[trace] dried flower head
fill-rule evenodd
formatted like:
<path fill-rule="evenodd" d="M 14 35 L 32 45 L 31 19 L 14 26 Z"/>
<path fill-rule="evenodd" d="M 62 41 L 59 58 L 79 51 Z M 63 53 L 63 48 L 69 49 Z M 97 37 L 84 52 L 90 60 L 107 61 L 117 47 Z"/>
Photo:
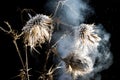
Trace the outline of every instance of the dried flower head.
<path fill-rule="evenodd" d="M 48 16 L 40 14 L 37 14 L 37 15 L 31 18 L 26 24 L 23 28 L 22 31 L 23 29 L 24 35 L 24 44 L 33 48 L 37 46 L 37 45 L 42 46 L 40 45 L 46 42 L 47 41 L 48 43 L 51 39 L 52 33 L 53 32 L 52 19 Z"/>
<path fill-rule="evenodd" d="M 91 72 L 92 70 L 92 62 L 89 57 L 79 57 L 81 56 L 77 53 L 70 53 L 67 57 L 63 59 L 64 63 L 65 61 L 66 67 L 67 72 L 72 74 L 74 78 L 77 78 L 77 76 L 81 76 Z"/>
<path fill-rule="evenodd" d="M 86 45 L 87 44 L 94 45 L 92 44 L 98 45 L 98 44 L 101 39 L 95 32 L 95 25 L 93 24 L 82 24 L 78 27 L 80 28 L 76 30 L 80 30 L 76 32 L 79 32 L 79 36 L 82 43 Z"/>

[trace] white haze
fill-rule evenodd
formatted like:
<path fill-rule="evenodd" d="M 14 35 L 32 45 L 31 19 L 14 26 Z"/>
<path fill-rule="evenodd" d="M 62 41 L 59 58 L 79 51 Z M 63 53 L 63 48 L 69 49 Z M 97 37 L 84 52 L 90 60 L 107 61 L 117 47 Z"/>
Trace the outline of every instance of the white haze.
<path fill-rule="evenodd" d="M 73 67 L 73 64 L 83 69 L 74 70 L 73 68 L 71 69 L 66 69 L 69 67 L 66 67 L 67 64 L 68 63 L 63 60 L 62 61 L 61 66 L 63 67 L 58 71 L 59 73 L 58 77 L 57 75 L 57 80 L 74 80 L 72 79 L 79 80 L 101 80 L 101 77 L 100 72 L 104 70 L 109 68 L 111 66 L 113 58 L 112 54 L 110 50 L 110 45 L 109 38 L 110 40 L 110 35 L 104 28 L 101 24 L 97 25 L 91 24 L 84 24 L 84 22 L 86 18 L 89 14 L 94 12 L 89 6 L 87 2 L 84 2 L 84 0 L 48 0 L 47 6 L 52 13 L 54 14 L 56 7 L 60 2 L 62 3 L 58 8 L 54 18 L 56 18 L 60 20 L 62 22 L 67 24 L 69 25 L 60 24 L 58 25 L 59 29 L 56 30 L 53 35 L 53 42 L 54 42 L 58 41 L 57 46 L 57 50 L 59 55 L 62 59 L 67 59 L 70 62 L 69 57 L 73 56 L 73 61 L 72 65 Z M 83 37 L 81 32 L 82 26 L 85 26 L 86 30 L 88 30 L 86 34 L 85 32 Z M 82 62 L 81 64 L 77 64 L 77 60 L 81 61 Z M 63 35 L 66 34 L 66 36 L 64 36 L 61 40 L 61 35 Z M 81 67 L 81 65 L 83 66 L 84 64 L 84 67 Z M 90 35 L 92 34 L 93 36 Z"/>

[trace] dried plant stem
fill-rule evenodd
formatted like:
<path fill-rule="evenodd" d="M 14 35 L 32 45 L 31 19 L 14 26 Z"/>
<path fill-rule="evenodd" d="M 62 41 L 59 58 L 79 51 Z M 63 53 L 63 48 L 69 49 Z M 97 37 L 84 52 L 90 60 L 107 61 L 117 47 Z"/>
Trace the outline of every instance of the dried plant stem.
<path fill-rule="evenodd" d="M 17 38 L 18 40 L 19 38 L 23 33 L 22 33 L 18 35 L 17 36 L 17 32 L 16 34 L 14 30 L 13 31 L 9 23 L 7 22 L 5 22 L 5 23 L 9 29 L 10 30 L 5 30 L 4 28 L 0 27 L 0 29 L 4 32 L 8 33 L 6 34 L 11 34 L 11 35 L 13 38 L 13 42 L 16 48 L 18 54 L 23 67 L 24 68 L 25 68 L 23 60 L 20 52 L 18 46 L 16 42 Z"/>
<path fill-rule="evenodd" d="M 23 59 L 22 58 L 21 54 L 16 41 L 23 35 L 23 32 L 20 34 L 17 34 L 11 27 L 10 24 L 8 22 L 5 22 L 9 29 L 9 30 L 6 30 L 3 28 L 1 26 L 0 28 L 3 32 L 6 32 L 7 34 L 10 34 L 13 37 L 13 43 L 14 43 L 16 49 L 19 57 L 23 68 L 22 69 L 20 69 L 20 72 L 19 75 L 17 75 L 16 77 L 20 77 L 21 78 L 21 80 L 29 80 L 28 71 L 30 70 L 28 69 L 28 61 L 27 61 L 27 58 L 26 58 L 26 63 L 27 63 L 27 65 L 25 66 Z M 26 57 L 27 57 L 27 54 L 26 54 Z M 14 77 L 14 78 L 16 78 Z M 27 66 L 27 67 L 26 66 Z"/>
<path fill-rule="evenodd" d="M 17 45 L 16 40 L 13 40 L 13 42 L 16 48 L 18 54 L 23 67 L 24 70 L 25 68 L 25 67 L 21 54 Z"/>
<path fill-rule="evenodd" d="M 70 10 L 74 12 L 75 15 L 79 15 L 73 10 L 75 9 L 71 9 L 73 8 L 68 5 L 64 3 L 67 1 L 69 0 L 62 0 L 64 1 L 59 1 L 55 9 L 54 13 L 53 18 L 56 16 L 58 9 L 60 6 L 61 4 L 63 6 L 65 4 Z"/>
<path fill-rule="evenodd" d="M 58 3 L 55 9 L 54 13 L 53 18 L 56 16 L 58 9 L 60 6 L 60 4 L 63 6 L 66 0 L 62 0 L 64 1 L 58 1 Z"/>
<path fill-rule="evenodd" d="M 50 47 L 46 52 L 46 57 L 44 66 L 44 70 L 46 70 L 46 68 L 48 60 L 51 50 Z M 49 46 L 49 45 L 48 44 L 48 46 Z"/>
<path fill-rule="evenodd" d="M 29 15 L 30 12 L 33 12 L 35 15 L 36 13 L 34 10 L 25 8 L 26 9 L 21 10 L 21 20 L 23 24 L 25 20 L 24 21 L 23 14 L 24 12 L 28 13 L 29 19 L 30 18 L 33 16 Z"/>
<path fill-rule="evenodd" d="M 26 58 L 26 74 L 27 80 L 31 80 L 29 78 L 29 74 L 28 71 L 29 73 L 28 64 L 28 55 L 27 50 L 27 46 L 25 46 L 25 50 Z"/>
<path fill-rule="evenodd" d="M 58 9 L 60 5 L 60 3 L 59 1 L 54 12 L 53 17 L 54 18 L 56 16 Z"/>
<path fill-rule="evenodd" d="M 61 40 L 68 36 L 67 32 L 66 34 L 65 32 L 60 38 L 60 39 L 55 42 L 51 47 L 51 48 L 55 48 L 56 46 L 60 41 Z M 74 32 L 70 32 L 69 35 L 70 35 Z"/>
<path fill-rule="evenodd" d="M 58 41 L 55 42 L 55 44 L 53 44 L 51 48 L 53 48 L 58 44 L 61 39 L 66 38 L 64 37 L 68 35 L 64 34 L 63 34 Z"/>

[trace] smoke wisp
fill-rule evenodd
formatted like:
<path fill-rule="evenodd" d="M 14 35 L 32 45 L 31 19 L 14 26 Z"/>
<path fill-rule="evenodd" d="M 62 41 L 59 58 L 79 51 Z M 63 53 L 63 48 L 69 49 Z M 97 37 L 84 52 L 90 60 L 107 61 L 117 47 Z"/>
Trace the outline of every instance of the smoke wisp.
<path fill-rule="evenodd" d="M 57 23 L 58 28 L 54 33 L 52 37 L 53 37 L 53 42 L 57 42 L 57 46 L 56 48 L 58 52 L 58 54 L 61 58 L 61 67 L 60 71 L 58 71 L 59 74 L 57 79 L 60 80 L 93 80 L 91 79 L 97 80 L 101 80 L 101 77 L 100 72 L 104 70 L 109 68 L 112 63 L 113 58 L 112 54 L 110 50 L 110 45 L 109 38 L 110 40 L 110 35 L 104 28 L 101 24 L 97 25 L 93 24 L 84 24 L 84 22 L 89 14 L 94 12 L 90 7 L 87 2 L 85 2 L 82 0 L 51 0 L 47 2 L 47 7 L 49 7 L 49 9 L 54 15 L 54 20 L 58 19 L 58 25 Z M 64 33 L 67 36 L 63 37 Z M 62 36 L 62 40 L 61 38 Z"/>

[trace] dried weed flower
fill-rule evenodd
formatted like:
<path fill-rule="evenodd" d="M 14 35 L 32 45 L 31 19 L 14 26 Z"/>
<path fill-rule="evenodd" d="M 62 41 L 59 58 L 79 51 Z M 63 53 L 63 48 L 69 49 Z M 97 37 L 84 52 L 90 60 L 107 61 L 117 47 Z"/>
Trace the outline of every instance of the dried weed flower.
<path fill-rule="evenodd" d="M 75 29 L 80 31 L 76 31 L 79 34 L 80 40 L 81 40 L 82 44 L 87 45 L 87 44 L 93 45 L 93 44 L 97 46 L 100 40 L 102 39 L 98 35 L 95 31 L 96 26 L 94 24 L 82 24 L 78 27 L 79 29 Z M 78 32 L 79 32 L 79 33 Z"/>
<path fill-rule="evenodd" d="M 33 48 L 39 45 L 40 47 L 41 45 L 42 44 L 46 42 L 50 42 L 53 30 L 52 19 L 48 16 L 41 14 L 37 14 L 37 15 L 33 17 L 28 21 L 27 22 L 26 24 L 22 29 L 24 33 L 23 37 L 24 35 L 24 44 L 31 47 L 32 48 Z"/>
<path fill-rule="evenodd" d="M 82 76 L 91 72 L 92 70 L 92 66 L 93 68 L 92 63 L 92 59 L 91 61 L 89 57 L 82 57 L 78 54 L 80 53 L 70 53 L 67 57 L 62 60 L 65 62 L 66 68 L 66 72 L 72 74 L 72 76 L 75 80 L 78 76 Z"/>

